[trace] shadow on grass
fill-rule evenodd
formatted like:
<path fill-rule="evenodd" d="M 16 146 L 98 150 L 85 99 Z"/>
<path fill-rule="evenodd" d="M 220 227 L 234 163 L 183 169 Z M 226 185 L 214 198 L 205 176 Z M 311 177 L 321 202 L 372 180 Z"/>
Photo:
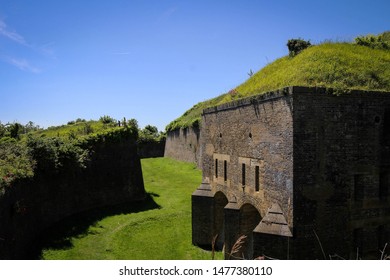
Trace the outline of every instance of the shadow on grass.
<path fill-rule="evenodd" d="M 89 234 L 96 234 L 96 232 L 89 230 L 90 226 L 94 226 L 101 220 L 106 217 L 123 214 L 136 213 L 154 209 L 160 209 L 161 207 L 154 201 L 153 197 L 159 197 L 159 195 L 155 193 L 147 193 L 144 201 L 132 202 L 111 206 L 106 206 L 70 216 L 51 226 L 50 228 L 43 232 L 39 239 L 36 240 L 27 257 L 29 259 L 42 259 L 42 251 L 45 249 L 68 249 L 73 247 L 72 238 L 85 236 Z"/>

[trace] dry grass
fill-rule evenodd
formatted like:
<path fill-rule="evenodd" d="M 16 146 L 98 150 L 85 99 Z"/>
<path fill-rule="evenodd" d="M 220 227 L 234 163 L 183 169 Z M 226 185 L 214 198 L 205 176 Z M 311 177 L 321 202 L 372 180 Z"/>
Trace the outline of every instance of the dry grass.
<path fill-rule="evenodd" d="M 244 259 L 244 256 L 240 257 L 236 257 L 235 255 L 239 253 L 240 253 L 241 249 L 245 242 L 247 237 L 246 235 L 241 235 L 234 244 L 232 248 L 230 253 L 229 254 L 229 259 L 233 258 L 232 257 L 236 259 Z"/>

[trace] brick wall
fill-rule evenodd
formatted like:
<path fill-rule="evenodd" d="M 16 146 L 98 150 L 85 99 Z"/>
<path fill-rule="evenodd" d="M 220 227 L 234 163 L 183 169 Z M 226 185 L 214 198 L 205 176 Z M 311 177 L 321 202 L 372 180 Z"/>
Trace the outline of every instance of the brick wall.
<path fill-rule="evenodd" d="M 387 238 L 390 224 L 390 207 L 388 194 L 389 154 L 389 145 L 384 141 L 390 124 L 387 115 L 390 108 L 390 95 L 386 93 L 355 91 L 337 96 L 324 89 L 294 88 L 294 218 L 296 246 L 295 255 L 300 258 L 310 256 L 321 257 L 320 247 L 314 232 L 318 235 L 326 254 L 337 254 L 347 258 L 355 259 L 358 250 L 361 258 L 378 258 L 379 249 L 383 249 L 384 244 L 377 235 L 383 235 L 383 239 Z M 313 248 L 305 253 L 305 248 Z M 363 239 L 364 245 L 358 244 Z"/>
<path fill-rule="evenodd" d="M 196 163 L 200 168 L 200 157 L 201 153 L 199 148 L 199 144 L 200 132 L 199 128 L 183 128 L 168 132 L 166 140 L 164 156 L 172 158 L 177 160 Z"/>
<path fill-rule="evenodd" d="M 28 258 L 30 249 L 35 246 L 34 242 L 44 230 L 68 216 L 95 208 L 137 201 L 142 201 L 145 197 L 145 193 L 140 162 L 137 152 L 135 139 L 129 138 L 113 143 L 100 143 L 96 144 L 92 158 L 86 169 L 71 166 L 58 172 L 48 172 L 44 170 L 37 172 L 32 180 L 25 180 L 15 183 L 0 195 L 0 259 L 21 259 Z"/>
<path fill-rule="evenodd" d="M 282 208 L 291 227 L 293 223 L 293 213 L 292 209 L 293 197 L 293 160 L 293 135 L 292 98 L 288 91 L 283 90 L 243 100 L 204 110 L 201 128 L 201 141 L 203 181 L 208 183 L 213 193 L 223 192 L 230 204 L 223 206 L 214 205 L 214 213 L 212 219 L 216 224 L 217 214 L 220 207 L 225 207 L 224 231 L 210 233 L 210 237 L 223 234 L 225 239 L 225 251 L 229 252 L 236 240 L 242 235 L 247 235 L 246 242 L 251 245 L 254 241 L 251 233 L 273 203 L 278 203 Z M 238 254 L 249 258 L 254 255 L 253 246 L 244 245 L 244 251 Z M 193 210 L 197 211 L 197 206 L 193 204 Z M 215 227 L 208 230 L 215 231 Z M 206 225 L 198 225 L 204 228 Z M 231 258 L 227 254 L 225 258 Z"/>
<path fill-rule="evenodd" d="M 208 207 L 211 216 L 207 222 L 205 218 L 197 224 L 197 219 L 193 216 L 193 228 L 198 226 L 208 230 L 210 236 L 223 234 L 227 251 L 241 235 L 248 232 L 248 225 L 255 228 L 247 238 L 253 248 L 243 252 L 246 256 L 263 254 L 279 258 L 308 259 L 320 259 L 335 255 L 355 259 L 357 250 L 360 258 L 377 258 L 385 243 L 390 241 L 390 201 L 389 192 L 390 164 L 390 94 L 358 91 L 336 95 L 329 89 L 297 87 L 292 87 L 207 109 L 203 113 L 200 149 L 202 153 L 203 187 L 207 185 L 209 189 L 207 202 L 203 201 L 203 207 Z M 223 230 L 210 226 L 220 215 L 221 203 L 212 202 L 209 198 L 218 193 L 223 193 L 227 199 L 223 210 L 225 214 Z M 261 222 L 256 226 L 256 218 L 248 220 L 248 213 L 254 213 L 251 217 L 259 214 Z M 202 194 L 194 192 L 198 201 L 202 201 Z M 193 210 L 200 211 L 198 205 L 193 203 Z M 197 234 L 192 239 L 197 245 Z M 246 208 L 252 211 L 242 211 Z"/>

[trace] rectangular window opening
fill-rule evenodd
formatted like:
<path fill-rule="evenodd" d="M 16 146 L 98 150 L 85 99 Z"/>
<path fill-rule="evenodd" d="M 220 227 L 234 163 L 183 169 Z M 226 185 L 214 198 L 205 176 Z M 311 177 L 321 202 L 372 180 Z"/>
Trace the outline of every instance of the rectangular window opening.
<path fill-rule="evenodd" d="M 224 180 L 226 183 L 227 179 L 227 162 L 228 161 L 224 160 Z"/>
<path fill-rule="evenodd" d="M 215 159 L 215 177 L 218 178 L 218 159 Z"/>
<path fill-rule="evenodd" d="M 259 166 L 256 166 L 255 169 L 255 191 L 259 191 L 260 189 L 260 171 Z"/>
<path fill-rule="evenodd" d="M 245 186 L 246 184 L 246 166 L 244 162 L 242 165 L 242 185 Z"/>

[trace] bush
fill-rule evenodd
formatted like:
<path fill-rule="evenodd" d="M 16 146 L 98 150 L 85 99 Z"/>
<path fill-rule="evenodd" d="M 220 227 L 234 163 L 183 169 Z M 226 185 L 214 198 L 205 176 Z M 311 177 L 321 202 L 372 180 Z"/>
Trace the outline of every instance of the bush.
<path fill-rule="evenodd" d="M 14 140 L 6 141 L 3 139 L 5 141 L 0 141 L 0 189 L 5 186 L 9 186 L 14 181 L 17 179 L 33 177 L 34 173 L 35 162 L 29 154 L 26 146 Z"/>
<path fill-rule="evenodd" d="M 363 46 L 366 46 L 375 49 L 384 49 L 389 50 L 390 48 L 390 43 L 385 40 L 384 37 L 384 36 L 388 36 L 385 32 L 384 34 L 376 36 L 374 35 L 360 36 L 355 38 L 355 44 Z"/>
<path fill-rule="evenodd" d="M 115 119 L 109 116 L 103 115 L 105 116 L 100 117 L 99 121 L 100 121 L 104 124 L 113 124 L 117 122 Z"/>
<path fill-rule="evenodd" d="M 24 128 L 21 124 L 17 123 L 14 123 L 10 125 L 8 129 L 11 137 L 17 139 L 19 139 L 21 134 L 23 133 L 23 128 Z"/>
<path fill-rule="evenodd" d="M 311 45 L 310 41 L 306 41 L 301 39 L 290 39 L 289 41 L 288 39 L 287 45 L 289 52 L 289 56 L 292 57 L 296 56 L 298 54 L 305 49 L 311 46 Z"/>
<path fill-rule="evenodd" d="M 0 123 L 0 162 L 0 192 L 3 192 L 5 186 L 11 186 L 14 181 L 25 178 L 32 177 L 37 173 L 42 172 L 49 174 L 53 174 L 71 169 L 76 170 L 81 168 L 85 168 L 92 155 L 102 144 L 109 143 L 117 143 L 123 141 L 127 141 L 131 139 L 136 141 L 138 137 L 138 133 L 137 120 L 131 119 L 124 127 L 111 127 L 95 132 L 91 123 L 85 122 L 79 127 L 80 133 L 73 129 L 69 130 L 65 130 L 67 137 L 49 137 L 41 133 L 30 133 L 20 141 L 18 132 L 25 127 L 18 124 L 13 124 L 5 126 Z M 147 130 L 153 132 L 155 128 L 151 126 Z M 67 126 L 54 127 L 51 129 L 64 128 Z M 16 131 L 12 133 L 10 131 L 10 127 Z"/>
<path fill-rule="evenodd" d="M 0 121 L 0 138 L 5 136 L 6 132 L 6 128 Z"/>
<path fill-rule="evenodd" d="M 27 145 L 30 156 L 36 163 L 36 169 L 42 171 L 49 171 L 53 172 L 65 167 L 73 167 L 77 168 L 84 167 L 87 160 L 88 151 L 80 147 L 77 140 L 66 140 L 57 137 L 49 138 L 35 137 L 29 136 L 27 140 Z"/>

